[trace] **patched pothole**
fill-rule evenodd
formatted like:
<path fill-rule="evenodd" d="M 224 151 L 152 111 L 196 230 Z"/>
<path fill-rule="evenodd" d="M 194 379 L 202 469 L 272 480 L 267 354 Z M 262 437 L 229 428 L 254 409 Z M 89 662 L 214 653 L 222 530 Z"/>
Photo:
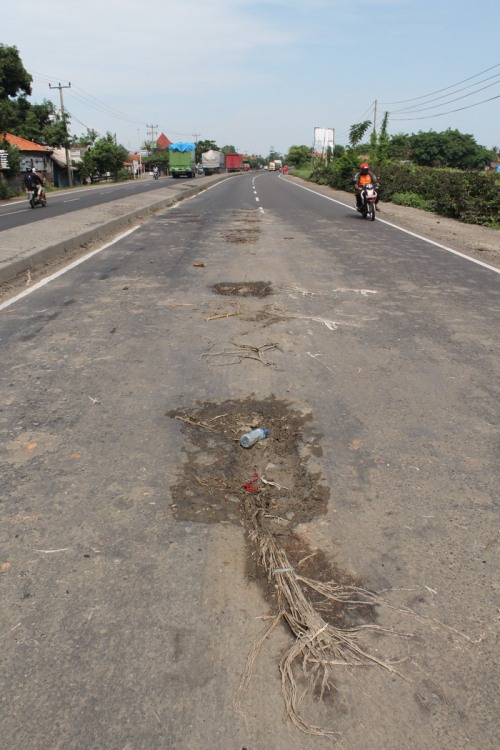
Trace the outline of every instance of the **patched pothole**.
<path fill-rule="evenodd" d="M 257 241 L 257 238 L 260 233 L 260 228 L 246 227 L 242 229 L 235 228 L 223 233 L 224 241 L 238 244 L 247 243 L 253 243 Z"/>
<path fill-rule="evenodd" d="M 287 536 L 297 524 L 310 520 L 319 513 L 325 513 L 329 494 L 328 488 L 321 481 L 319 474 L 311 472 L 307 466 L 308 461 L 320 452 L 319 437 L 310 426 L 310 417 L 291 409 L 288 403 L 272 399 L 261 401 L 249 399 L 244 401 L 228 401 L 221 403 L 205 403 L 192 410 L 173 410 L 168 415 L 181 421 L 189 440 L 185 447 L 187 459 L 171 489 L 176 517 L 180 520 L 200 521 L 206 523 L 228 521 L 239 524 L 245 515 L 245 500 L 251 495 L 254 506 L 265 510 L 264 525 L 280 536 Z M 267 427 L 270 432 L 268 438 L 250 449 L 244 449 L 239 444 L 239 436 L 255 426 Z M 255 475 L 259 476 L 252 489 L 245 489 Z"/>
<path fill-rule="evenodd" d="M 258 281 L 242 281 L 240 282 L 221 282 L 214 285 L 210 288 L 217 294 L 227 296 L 231 296 L 246 297 L 250 296 L 261 297 L 267 296 L 273 293 L 272 285 L 270 282 Z"/>

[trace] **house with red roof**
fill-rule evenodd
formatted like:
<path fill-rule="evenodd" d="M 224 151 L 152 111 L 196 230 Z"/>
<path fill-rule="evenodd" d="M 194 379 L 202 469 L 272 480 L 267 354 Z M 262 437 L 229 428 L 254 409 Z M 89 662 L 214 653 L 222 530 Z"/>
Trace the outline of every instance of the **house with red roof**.
<path fill-rule="evenodd" d="M 27 168 L 35 168 L 38 172 L 42 173 L 49 182 L 53 182 L 53 163 L 51 157 L 53 149 L 41 145 L 10 133 L 4 133 L 3 137 L 9 145 L 17 147 L 21 154 L 21 171 L 25 172 Z"/>
<path fill-rule="evenodd" d="M 167 136 L 163 133 L 162 133 L 156 141 L 157 147 L 157 149 L 162 151 L 167 150 L 170 144 L 172 143 Z"/>

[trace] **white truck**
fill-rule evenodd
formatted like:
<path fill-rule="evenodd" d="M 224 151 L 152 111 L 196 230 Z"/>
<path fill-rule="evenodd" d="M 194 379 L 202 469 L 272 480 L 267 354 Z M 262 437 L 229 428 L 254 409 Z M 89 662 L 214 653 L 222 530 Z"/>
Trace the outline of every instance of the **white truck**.
<path fill-rule="evenodd" d="M 219 174 L 226 171 L 225 166 L 225 157 L 222 152 L 214 150 L 210 150 L 201 154 L 201 162 L 204 174 L 206 175 Z"/>

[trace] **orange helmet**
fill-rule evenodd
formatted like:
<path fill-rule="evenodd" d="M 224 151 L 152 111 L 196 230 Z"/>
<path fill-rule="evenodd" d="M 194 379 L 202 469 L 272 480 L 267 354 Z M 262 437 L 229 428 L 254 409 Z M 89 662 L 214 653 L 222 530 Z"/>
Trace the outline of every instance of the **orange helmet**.
<path fill-rule="evenodd" d="M 365 162 L 360 165 L 360 172 L 365 175 L 368 174 L 369 170 L 369 164 Z"/>

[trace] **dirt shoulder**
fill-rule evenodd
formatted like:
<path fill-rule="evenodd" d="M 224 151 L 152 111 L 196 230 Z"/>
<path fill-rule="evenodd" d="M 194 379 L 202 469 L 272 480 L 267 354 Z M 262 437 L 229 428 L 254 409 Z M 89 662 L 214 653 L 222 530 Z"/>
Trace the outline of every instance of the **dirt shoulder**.
<path fill-rule="evenodd" d="M 496 267 L 500 269 L 500 231 L 476 225 L 466 224 L 433 213 L 389 203 L 381 202 L 378 218 L 420 235 L 425 238 Z M 306 185 L 311 188 L 340 202 L 352 206 L 354 198 L 352 194 L 309 182 L 297 177 L 287 176 L 286 179 Z"/>

